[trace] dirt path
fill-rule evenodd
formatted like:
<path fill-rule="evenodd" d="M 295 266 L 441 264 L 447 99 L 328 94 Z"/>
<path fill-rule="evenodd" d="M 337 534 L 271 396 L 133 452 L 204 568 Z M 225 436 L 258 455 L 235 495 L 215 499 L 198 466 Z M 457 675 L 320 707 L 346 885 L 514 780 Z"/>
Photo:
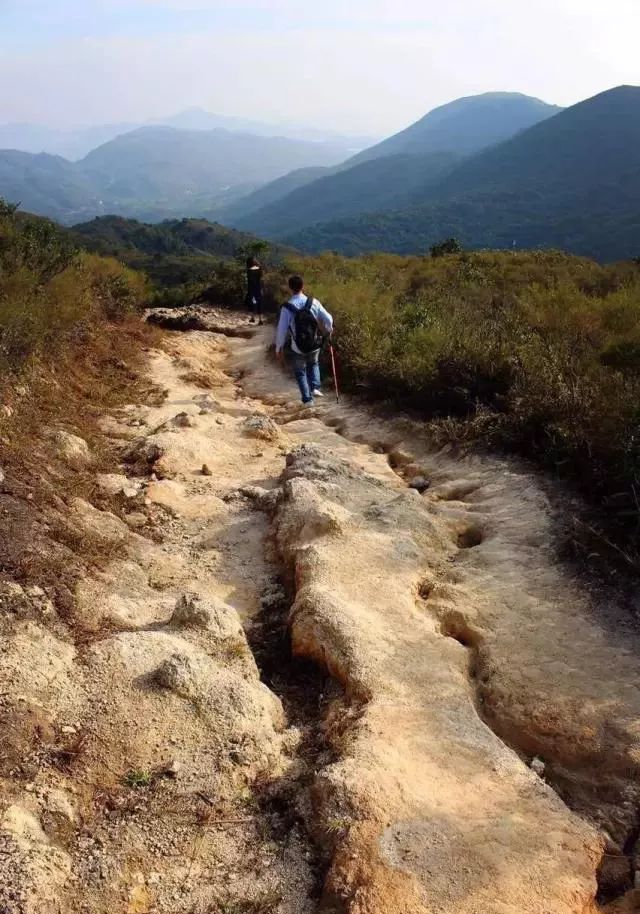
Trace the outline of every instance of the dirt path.
<path fill-rule="evenodd" d="M 152 359 L 152 379 L 167 392 L 160 407 L 132 406 L 105 421 L 105 432 L 122 441 L 122 475 L 99 480 L 126 502 L 126 522 L 83 501 L 73 505 L 75 524 L 114 549 L 114 561 L 76 592 L 76 634 L 54 619 L 38 594 L 4 594 L 24 607 L 0 656 L 5 702 L 39 718 L 49 737 L 26 778 L 6 783 L 0 840 L 0 910 L 9 914 L 152 914 L 305 914 L 319 910 L 365 914 L 589 914 L 640 910 L 634 885 L 640 818 L 640 643 L 624 612 L 589 593 L 558 560 L 554 545 L 557 514 L 535 478 L 509 462 L 432 454 L 422 429 L 405 420 L 383 422 L 356 405 L 325 402 L 312 412 L 298 407 L 292 382 L 267 358 L 269 327 L 246 339 L 236 319 L 217 316 L 217 334 L 195 331 L 171 335 Z M 417 476 L 430 480 L 425 492 L 406 485 Z M 286 625 L 299 661 L 291 661 Z"/>
<path fill-rule="evenodd" d="M 502 460 L 458 459 L 430 451 L 423 429 L 408 421 L 384 422 L 349 404 L 321 406 L 317 417 L 291 420 L 288 383 L 264 358 L 264 337 L 231 344 L 247 392 L 270 403 L 289 433 L 312 447 L 295 455 L 274 524 L 281 552 L 295 570 L 296 592 L 291 623 L 296 650 L 325 663 L 360 707 L 358 721 L 348 726 L 348 752 L 321 777 L 326 802 L 346 823 L 330 882 L 356 905 L 384 910 L 474 911 L 591 911 L 598 865 L 601 903 L 627 895 L 623 903 L 633 910 L 635 847 L 640 825 L 637 780 L 640 698 L 640 642 L 627 614 L 583 589 L 557 557 L 555 532 L 560 521 L 535 477 Z M 424 476 L 432 483 L 421 498 L 405 481 Z"/>

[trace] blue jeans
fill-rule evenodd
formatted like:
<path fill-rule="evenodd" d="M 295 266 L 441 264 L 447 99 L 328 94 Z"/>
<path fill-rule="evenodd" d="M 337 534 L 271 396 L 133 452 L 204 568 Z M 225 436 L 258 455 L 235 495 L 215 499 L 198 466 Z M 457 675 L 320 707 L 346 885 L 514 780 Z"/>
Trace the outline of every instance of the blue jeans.
<path fill-rule="evenodd" d="M 292 353 L 292 360 L 294 372 L 300 391 L 303 403 L 313 402 L 313 394 L 315 390 L 319 390 L 321 386 L 321 379 L 319 361 L 320 350 L 316 350 L 307 354 L 302 354 Z"/>

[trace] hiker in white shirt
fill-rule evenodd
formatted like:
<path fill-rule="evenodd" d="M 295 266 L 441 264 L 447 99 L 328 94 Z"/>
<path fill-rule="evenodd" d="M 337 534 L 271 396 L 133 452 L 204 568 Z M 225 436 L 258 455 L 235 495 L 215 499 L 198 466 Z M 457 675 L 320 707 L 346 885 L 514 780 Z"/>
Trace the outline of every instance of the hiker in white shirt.
<path fill-rule="evenodd" d="M 317 299 L 304 293 L 304 282 L 301 276 L 292 276 L 289 280 L 289 287 L 293 294 L 291 298 L 281 309 L 276 335 L 276 357 L 282 360 L 287 339 L 291 337 L 291 345 L 294 373 L 299 386 L 302 402 L 306 405 L 313 405 L 314 397 L 322 397 L 319 357 L 322 343 L 322 336 L 330 336 L 333 330 L 333 318 Z"/>

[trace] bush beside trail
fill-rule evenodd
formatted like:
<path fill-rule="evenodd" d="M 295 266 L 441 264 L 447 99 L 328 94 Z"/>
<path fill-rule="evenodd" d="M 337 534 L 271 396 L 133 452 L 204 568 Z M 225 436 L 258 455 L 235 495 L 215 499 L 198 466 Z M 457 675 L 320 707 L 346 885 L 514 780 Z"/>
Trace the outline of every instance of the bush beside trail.
<path fill-rule="evenodd" d="M 0 200 L 0 371 L 21 369 L 33 357 L 45 352 L 49 354 L 59 345 L 103 321 L 119 320 L 143 307 L 147 292 L 147 281 L 143 276 L 113 259 L 80 252 L 71 244 L 67 235 L 47 220 L 19 215 L 14 207 Z"/>
<path fill-rule="evenodd" d="M 127 266 L 146 275 L 151 284 L 150 305 L 160 307 L 182 307 L 196 302 L 228 307 L 243 305 L 245 294 L 245 263 L 248 256 L 257 256 L 268 270 L 280 266 L 287 249 L 259 239 L 252 235 L 201 219 L 168 220 L 154 225 L 116 216 L 104 216 L 66 230 L 66 234 L 76 245 L 93 253 L 115 257 Z"/>
<path fill-rule="evenodd" d="M 434 258 L 375 255 L 353 260 L 329 254 L 290 263 L 290 267 L 305 274 L 308 286 L 337 316 L 337 339 L 347 382 L 430 419 L 435 442 L 452 441 L 503 448 L 530 457 L 562 477 L 577 482 L 583 493 L 599 507 L 608 532 L 626 550 L 629 560 L 637 561 L 635 541 L 638 530 L 640 486 L 640 269 L 633 262 L 604 267 L 588 260 L 554 252 L 463 254 Z"/>

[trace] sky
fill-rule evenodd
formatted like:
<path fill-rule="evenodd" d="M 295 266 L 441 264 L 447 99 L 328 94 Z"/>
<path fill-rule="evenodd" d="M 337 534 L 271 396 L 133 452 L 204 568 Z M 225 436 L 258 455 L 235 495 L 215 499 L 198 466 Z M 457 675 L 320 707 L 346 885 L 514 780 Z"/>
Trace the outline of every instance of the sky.
<path fill-rule="evenodd" d="M 640 29 L 640 0 L 329 0 L 0 0 L 0 122 L 29 121 L 55 126 L 146 121 L 198 105 L 216 113 L 274 122 L 298 122 L 351 134 L 388 135 L 414 121 L 434 107 L 461 96 L 496 90 L 519 91 L 565 106 L 622 83 L 640 84 L 640 56 L 636 48 Z"/>

